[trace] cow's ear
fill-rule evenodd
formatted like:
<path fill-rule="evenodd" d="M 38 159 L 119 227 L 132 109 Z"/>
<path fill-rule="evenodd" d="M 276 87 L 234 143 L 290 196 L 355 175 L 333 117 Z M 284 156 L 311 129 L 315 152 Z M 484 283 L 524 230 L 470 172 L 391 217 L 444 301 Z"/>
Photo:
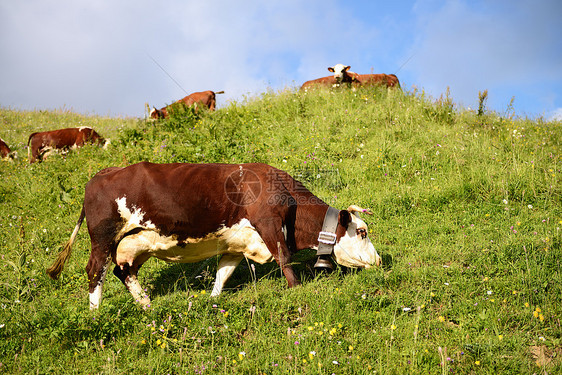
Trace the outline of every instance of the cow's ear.
<path fill-rule="evenodd" d="M 343 70 L 345 72 L 347 72 L 350 68 L 350 66 L 346 66 Z"/>
<path fill-rule="evenodd" d="M 346 229 L 351 221 L 351 215 L 349 211 L 345 210 L 341 210 L 339 214 L 339 219 L 338 217 L 339 224 Z"/>
<path fill-rule="evenodd" d="M 333 73 L 334 72 L 334 68 L 332 67 L 328 67 L 328 71 L 329 71 Z"/>

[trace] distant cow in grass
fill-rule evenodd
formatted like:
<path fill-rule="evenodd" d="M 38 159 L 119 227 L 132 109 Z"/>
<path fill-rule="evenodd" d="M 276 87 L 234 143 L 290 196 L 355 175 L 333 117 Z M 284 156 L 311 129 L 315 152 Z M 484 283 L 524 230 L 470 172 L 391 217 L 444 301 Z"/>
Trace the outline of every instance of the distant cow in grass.
<path fill-rule="evenodd" d="M 334 74 L 335 81 L 339 84 L 347 83 L 356 86 L 371 86 L 378 85 L 385 86 L 389 88 L 400 88 L 400 84 L 396 75 L 392 74 L 359 74 L 349 71 L 350 67 L 342 64 L 337 64 L 333 67 L 329 67 L 328 70 Z"/>
<path fill-rule="evenodd" d="M 208 108 L 210 111 L 214 111 L 216 106 L 216 94 L 223 94 L 224 91 L 215 92 L 208 90 L 210 91 L 196 92 L 191 94 L 179 100 L 174 103 L 182 103 L 187 106 L 195 106 L 196 111 L 200 106 Z M 158 119 L 167 118 L 170 105 L 157 110 L 154 106 L 150 113 L 150 117 L 154 119 Z"/>
<path fill-rule="evenodd" d="M 6 159 L 6 160 L 10 159 L 14 159 L 16 157 L 16 153 L 12 151 L 11 150 L 4 140 L 0 138 L 0 155 L 2 159 Z"/>
<path fill-rule="evenodd" d="M 37 161 L 43 161 L 49 154 L 55 150 L 59 150 L 66 152 L 71 149 L 83 146 L 88 143 L 107 146 L 108 142 L 90 127 L 81 127 L 79 128 L 69 128 L 50 131 L 33 133 L 29 136 L 28 143 L 28 151 L 29 163 L 33 163 Z"/>

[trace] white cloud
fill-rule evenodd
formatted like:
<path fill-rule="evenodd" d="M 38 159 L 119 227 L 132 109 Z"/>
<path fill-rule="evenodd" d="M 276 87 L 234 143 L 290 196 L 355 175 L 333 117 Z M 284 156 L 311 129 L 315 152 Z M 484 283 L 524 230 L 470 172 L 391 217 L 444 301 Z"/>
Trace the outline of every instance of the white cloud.
<path fill-rule="evenodd" d="M 467 105 L 477 102 L 478 92 L 489 88 L 490 100 L 496 100 L 495 107 L 499 106 L 498 97 L 502 97 L 503 107 L 513 95 L 527 102 L 530 88 L 540 82 L 558 81 L 562 80 L 562 50 L 559 36 L 552 32 L 559 27 L 559 19 L 562 9 L 561 3 L 553 1 L 535 2 L 521 0 L 517 1 L 484 2 L 476 4 L 458 0 L 444 2 L 428 9 L 425 2 L 421 2 L 414 7 L 418 18 L 418 38 L 413 49 L 417 51 L 416 60 L 409 68 L 415 72 L 416 80 L 429 91 L 437 95 L 445 91 L 446 87 L 450 87 L 454 98 Z M 505 97 L 505 91 L 512 91 Z M 531 100 L 541 100 L 536 96 Z"/>
<path fill-rule="evenodd" d="M 528 100 L 518 94 L 522 90 L 542 105 L 543 112 L 559 107 L 562 53 L 561 40 L 553 30 L 558 30 L 559 1 L 532 2 L 523 0 L 470 3 L 466 0 L 419 2 L 409 12 L 410 1 L 390 6 L 365 1 L 347 2 L 341 0 L 223 1 L 173 0 L 157 3 L 149 0 L 77 2 L 70 0 L 28 0 L 24 1 L 0 1 L 0 44 L 2 67 L 0 71 L 0 105 L 21 108 L 72 108 L 80 112 L 142 115 L 146 101 L 158 108 L 186 95 L 147 55 L 151 56 L 188 92 L 223 89 L 227 93 L 218 97 L 219 106 L 232 99 L 240 99 L 245 94 L 300 84 L 306 80 L 328 75 L 327 67 L 339 63 L 351 65 L 353 71 L 393 73 L 415 51 L 414 56 L 398 74 L 406 89 L 413 84 L 438 96 L 450 85 L 454 99 L 468 105 L 476 101 L 479 90 L 490 89 L 489 106 L 498 97 L 503 98 L 503 108 L 515 94 L 517 104 Z"/>
<path fill-rule="evenodd" d="M 226 0 L 210 2 L 177 0 L 155 4 L 147 0 L 118 2 L 100 1 L 87 3 L 71 1 L 36 1 L 2 2 L 0 6 L 0 47 L 4 53 L 1 74 L 0 105 L 30 108 L 58 108 L 64 106 L 83 112 L 142 115 L 145 101 L 158 108 L 186 95 L 147 55 L 151 56 L 188 92 L 207 90 L 225 90 L 226 94 L 218 98 L 219 106 L 229 99 L 240 99 L 243 94 L 262 92 L 269 86 L 276 88 L 329 74 L 325 68 L 345 58 L 354 58 L 360 54 L 356 44 L 365 41 L 344 42 L 359 33 L 370 39 L 376 35 L 369 26 L 353 20 L 350 14 L 334 0 L 300 2 L 295 0 L 265 2 L 243 1 L 234 2 Z"/>

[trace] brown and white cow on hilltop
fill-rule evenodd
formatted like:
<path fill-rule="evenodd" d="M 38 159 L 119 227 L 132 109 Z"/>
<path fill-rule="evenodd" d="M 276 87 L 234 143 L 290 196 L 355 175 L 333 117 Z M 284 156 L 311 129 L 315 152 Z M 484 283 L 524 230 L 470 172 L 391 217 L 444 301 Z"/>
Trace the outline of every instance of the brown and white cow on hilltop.
<path fill-rule="evenodd" d="M 28 139 L 28 151 L 29 163 L 33 163 L 37 161 L 43 161 L 52 151 L 57 150 L 67 151 L 73 148 L 80 147 L 88 143 L 107 146 L 109 142 L 99 135 L 96 131 L 89 127 L 80 127 L 78 128 L 69 128 L 43 132 L 32 133 Z"/>
<path fill-rule="evenodd" d="M 337 64 L 333 67 L 329 67 L 328 70 L 334 73 L 334 78 L 338 84 L 348 83 L 354 86 L 371 86 L 378 85 L 385 86 L 389 88 L 400 88 L 400 84 L 396 75 L 392 74 L 359 74 L 349 71 L 350 67 L 342 64 Z"/>
<path fill-rule="evenodd" d="M 15 158 L 16 156 L 16 152 L 11 150 L 4 140 L 0 138 L 0 155 L 3 160 L 10 160 Z"/>
<path fill-rule="evenodd" d="M 210 91 L 196 92 L 191 94 L 179 100 L 174 103 L 182 103 L 189 107 L 189 106 L 195 106 L 196 111 L 200 106 L 207 108 L 211 111 L 214 111 L 216 106 L 216 94 L 223 94 L 224 91 L 215 92 L 208 90 Z M 170 106 L 167 106 L 160 109 L 153 108 L 150 113 L 150 117 L 154 119 L 159 119 L 168 118 L 168 111 Z"/>
<path fill-rule="evenodd" d="M 166 261 L 187 263 L 198 262 L 216 255 L 221 255 L 211 296 L 218 295 L 238 264 L 245 258 L 261 264 L 275 260 L 281 268 L 291 288 L 300 283 L 291 266 L 291 255 L 302 249 L 330 246 L 329 251 L 337 263 L 349 267 L 369 268 L 381 264 L 381 259 L 367 236 L 367 226 L 355 212 L 363 210 L 356 206 L 341 211 L 329 206 L 285 172 L 265 164 L 156 164 L 143 162 L 123 168 L 115 167 L 102 170 L 87 183 L 82 211 L 72 235 L 54 263 L 46 272 L 53 278 L 57 278 L 70 254 L 70 250 L 85 217 L 91 241 L 91 253 L 86 269 L 88 275 L 90 308 L 99 308 L 102 296 L 102 289 L 108 268 L 112 262 L 116 265 L 113 272 L 125 285 L 135 300 L 147 308 L 151 301 L 137 279 L 138 269 L 152 256 Z"/>

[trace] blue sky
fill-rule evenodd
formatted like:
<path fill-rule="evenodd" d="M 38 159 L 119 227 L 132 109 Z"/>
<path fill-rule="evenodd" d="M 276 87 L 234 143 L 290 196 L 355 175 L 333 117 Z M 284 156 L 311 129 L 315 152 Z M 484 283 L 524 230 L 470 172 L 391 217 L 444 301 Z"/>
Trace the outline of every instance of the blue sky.
<path fill-rule="evenodd" d="M 487 89 L 489 93 L 488 107 L 504 115 L 512 99 L 516 116 L 562 118 L 562 0 L 548 0 L 355 1 L 331 0 L 208 1 L 176 0 L 155 2 L 144 0 L 117 1 L 31 0 L 22 1 L 0 0 L 0 106 L 18 109 L 71 109 L 80 113 L 116 116 L 143 116 L 146 102 L 159 108 L 195 91 L 226 90 L 225 94 L 218 97 L 219 108 L 232 100 L 240 101 L 270 89 L 277 90 L 301 85 L 304 81 L 328 75 L 327 67 L 342 62 L 358 73 L 397 73 L 404 90 L 421 90 L 438 99 L 449 87 L 451 96 L 460 107 L 477 107 L 478 92 Z"/>

